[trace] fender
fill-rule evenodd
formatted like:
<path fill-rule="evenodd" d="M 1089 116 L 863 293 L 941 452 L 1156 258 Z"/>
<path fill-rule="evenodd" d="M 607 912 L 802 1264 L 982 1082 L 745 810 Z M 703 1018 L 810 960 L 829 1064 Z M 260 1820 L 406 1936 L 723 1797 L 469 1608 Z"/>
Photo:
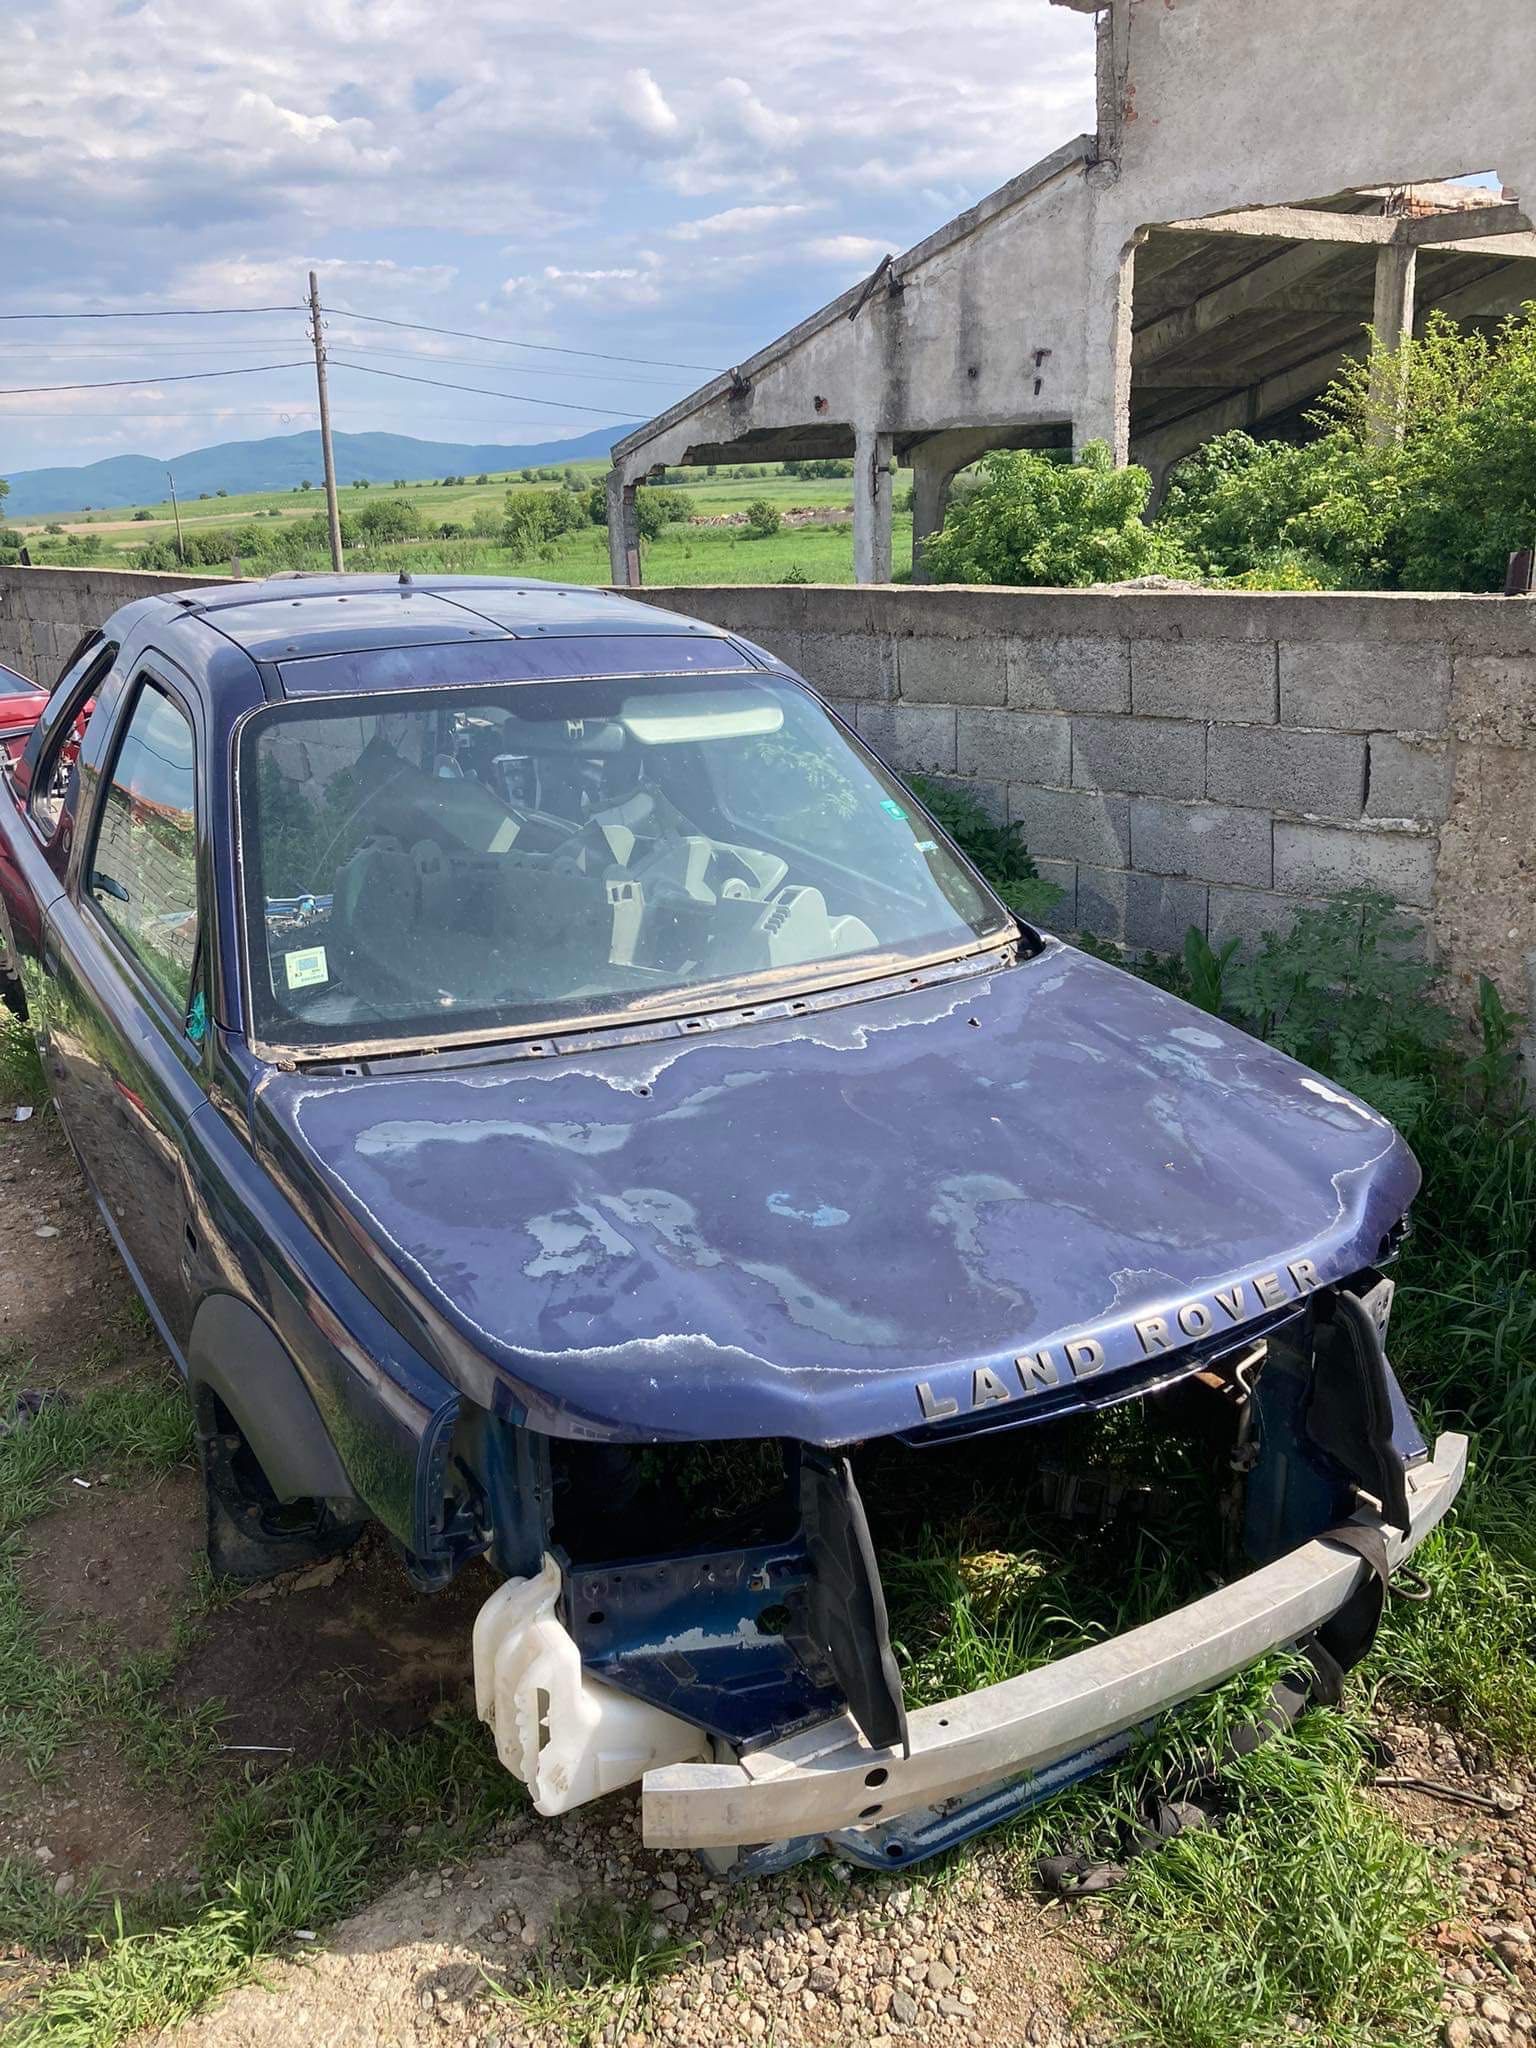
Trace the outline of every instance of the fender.
<path fill-rule="evenodd" d="M 228 1293 L 207 1297 L 198 1309 L 188 1348 L 188 1387 L 194 1401 L 203 1387 L 217 1394 L 235 1420 L 279 1500 L 286 1503 L 308 1498 L 325 1499 L 342 1515 L 360 1519 L 370 1512 L 359 1500 L 307 1386 L 276 1333 L 252 1308 Z"/>

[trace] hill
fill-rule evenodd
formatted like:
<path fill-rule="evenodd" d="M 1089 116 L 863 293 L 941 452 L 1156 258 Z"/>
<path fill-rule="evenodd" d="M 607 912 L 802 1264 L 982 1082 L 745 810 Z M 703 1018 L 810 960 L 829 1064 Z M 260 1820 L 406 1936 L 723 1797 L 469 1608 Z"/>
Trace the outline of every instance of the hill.
<path fill-rule="evenodd" d="M 335 433 L 334 446 L 339 484 L 362 480 L 387 483 L 398 476 L 415 481 L 448 473 L 471 474 L 600 459 L 632 427 L 619 423 L 567 440 L 526 445 L 462 444 L 428 441 L 390 433 Z M 166 496 L 166 460 L 142 455 L 121 455 L 83 466 L 49 468 L 9 473 L 10 495 L 4 502 L 4 516 L 24 519 L 77 510 L 157 503 Z M 172 458 L 178 492 L 184 502 L 221 489 L 231 494 L 291 489 L 307 479 L 318 488 L 323 476 L 319 432 L 310 431 L 266 439 L 231 442 L 185 452 Z"/>

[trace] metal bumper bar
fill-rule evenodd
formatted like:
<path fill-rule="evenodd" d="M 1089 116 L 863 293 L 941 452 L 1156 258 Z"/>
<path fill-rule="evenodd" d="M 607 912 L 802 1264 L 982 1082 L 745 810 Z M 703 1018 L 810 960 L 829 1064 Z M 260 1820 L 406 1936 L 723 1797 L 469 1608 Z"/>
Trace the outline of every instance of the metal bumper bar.
<path fill-rule="evenodd" d="M 1268 1652 L 1288 1647 L 1339 1611 L 1369 1569 L 1354 1552 L 1317 1538 L 1229 1586 L 1113 1639 L 964 1697 L 914 1711 L 909 1718 L 910 1756 L 869 1747 L 846 1716 L 729 1763 L 674 1765 L 652 1770 L 643 1779 L 643 1839 L 652 1847 L 728 1849 L 881 1824 L 1019 1774 L 1043 1771 L 1209 1689 Z M 1444 1433 L 1430 1458 L 1407 1474 L 1411 1531 L 1382 1530 L 1394 1566 L 1414 1550 L 1449 1510 L 1466 1476 L 1467 1439 Z M 1356 1521 L 1380 1528 L 1374 1516 L 1361 1514 Z"/>

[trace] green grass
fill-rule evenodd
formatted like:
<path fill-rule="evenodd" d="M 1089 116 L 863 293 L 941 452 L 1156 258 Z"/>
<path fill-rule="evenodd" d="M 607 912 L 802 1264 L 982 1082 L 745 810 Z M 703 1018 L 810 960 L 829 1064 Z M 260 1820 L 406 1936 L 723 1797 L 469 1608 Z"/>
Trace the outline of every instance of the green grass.
<path fill-rule="evenodd" d="M 365 1903 L 409 1867 L 463 1858 L 483 1842 L 499 1820 L 519 1809 L 523 1797 L 470 1717 L 453 1715 L 410 1740 L 378 1735 L 360 1742 L 346 1760 L 292 1768 L 258 1784 L 236 1785 L 214 1798 L 200 1855 L 202 1891 L 159 1925 L 143 1929 L 126 1917 L 92 1928 L 90 1910 L 62 1914 L 52 1924 L 34 1889 L 26 1931 L 84 1953 L 40 1987 L 29 2009 L 0 2036 L 7 2048 L 110 2048 L 139 2032 L 173 2025 L 251 1974 L 263 1959 L 284 1952 L 295 1930 L 321 1930 Z"/>
<path fill-rule="evenodd" d="M 1364 1756 L 1345 1718 L 1314 1714 L 1290 1734 L 1235 1764 L 1225 1776 L 1230 1809 L 1214 1829 L 1190 1832 L 1133 1863 L 1111 1910 L 1111 1932 L 1119 1944 L 1113 1960 L 1090 1969 L 1090 1983 L 1122 2042 L 1156 2048 L 1367 2048 L 1406 2048 L 1430 2039 L 1438 2007 L 1438 1973 L 1422 1936 L 1446 1911 L 1446 1896 L 1431 1860 L 1363 1793 Z"/>
<path fill-rule="evenodd" d="M 55 1654 L 43 1636 L 23 1593 L 18 1567 L 25 1525 L 53 1507 L 70 1476 L 143 1479 L 189 1461 L 193 1435 L 190 1409 L 179 1386 L 128 1384 L 99 1388 L 77 1399 L 50 1401 L 38 1414 L 0 1438 L 0 1743 L 19 1754 L 32 1772 L 45 1773 L 83 1728 L 102 1720 L 121 1720 L 130 1753 L 151 1776 L 180 1767 L 195 1747 L 207 1747 L 207 1717 L 168 1716 L 155 1698 L 167 1672 L 155 1660 L 130 1660 L 113 1673 L 92 1659 Z M 0 1396 L 0 1407 L 9 1407 L 13 1389 Z"/>
<path fill-rule="evenodd" d="M 29 1027 L 17 1019 L 7 1010 L 0 1009 L 0 1109 L 21 1105 L 39 1107 L 47 1101 L 47 1088 L 34 1037 Z"/>
<path fill-rule="evenodd" d="M 800 480 L 775 471 L 760 479 L 710 478 L 703 474 L 668 488 L 682 491 L 694 517 L 739 513 L 754 499 L 766 499 L 784 512 L 793 507 L 848 508 L 848 521 L 786 529 L 767 539 L 753 539 L 741 529 L 675 524 L 645 548 L 643 570 L 647 583 L 697 585 L 785 581 L 852 583 L 851 480 Z M 348 551 L 349 570 L 434 569 L 445 573 L 518 574 L 594 585 L 609 579 L 606 529 L 591 526 L 524 554 L 479 539 L 431 540 Z M 64 558 L 65 542 L 42 531 L 49 522 L 82 532 L 96 540 L 102 565 L 125 567 L 139 548 L 175 536 L 169 500 L 144 507 L 152 518 L 135 522 L 132 507 L 104 508 L 14 524 L 28 533 L 33 560 L 43 564 Z M 181 521 L 186 534 L 252 522 L 281 533 L 281 522 L 323 513 L 323 492 L 306 493 L 264 492 L 183 504 Z M 486 485 L 409 484 L 405 493 L 430 527 L 452 522 L 468 527 L 477 514 L 501 512 L 507 489 L 527 489 L 514 475 Z M 893 564 L 898 576 L 910 572 L 911 513 L 897 512 L 893 520 Z M 391 495 L 388 479 L 364 492 L 347 486 L 340 494 L 343 511 L 353 512 L 370 498 Z M 607 473 L 605 464 L 576 465 L 588 483 Z M 318 549 L 307 566 L 328 566 Z M 254 559 L 246 564 L 247 574 L 261 573 Z"/>

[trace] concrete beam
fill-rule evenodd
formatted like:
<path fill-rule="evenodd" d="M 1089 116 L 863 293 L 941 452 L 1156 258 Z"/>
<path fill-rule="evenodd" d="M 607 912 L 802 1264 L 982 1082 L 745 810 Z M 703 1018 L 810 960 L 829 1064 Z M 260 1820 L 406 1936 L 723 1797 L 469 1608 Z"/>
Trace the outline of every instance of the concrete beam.
<path fill-rule="evenodd" d="M 1453 318 L 1474 317 L 1499 317 L 1519 312 L 1524 304 L 1536 299 L 1536 271 L 1517 264 L 1502 265 L 1498 271 L 1448 294 L 1438 296 L 1421 276 L 1420 305 L 1434 307 Z"/>
<path fill-rule="evenodd" d="M 1522 242 L 1530 240 L 1530 217 L 1522 207 L 1511 203 L 1416 217 L 1341 213 L 1326 210 L 1280 206 L 1248 209 L 1151 225 L 1159 232 L 1318 242 L 1340 246 L 1383 246 L 1399 241 L 1415 247 L 1437 245 L 1476 254 L 1489 238 L 1519 235 Z"/>
<path fill-rule="evenodd" d="M 1310 245 L 1294 248 L 1199 297 L 1190 304 L 1153 321 L 1133 334 L 1133 363 L 1137 369 L 1162 356 L 1186 349 L 1196 340 L 1248 312 L 1273 306 L 1277 293 L 1304 286 L 1305 281 L 1337 259 L 1336 247 Z"/>
<path fill-rule="evenodd" d="M 1345 213 L 1314 209 L 1279 206 L 1243 210 L 1152 225 L 1160 232 L 1166 232 L 1331 243 L 1337 245 L 1382 245 L 1394 241 L 1403 222 L 1397 217 Z"/>
<path fill-rule="evenodd" d="M 1471 238 L 1459 238 L 1436 244 L 1437 253 L 1444 253 L 1493 256 L 1508 260 L 1536 260 L 1536 233 L 1505 232 L 1490 241 Z"/>
<path fill-rule="evenodd" d="M 1531 230 L 1532 223 L 1526 211 L 1517 203 L 1508 202 L 1485 206 L 1462 208 L 1443 213 L 1417 217 L 1409 216 L 1401 219 L 1402 239 L 1414 247 L 1446 243 L 1460 243 Z"/>
<path fill-rule="evenodd" d="M 1131 459 L 1153 469 L 1176 462 L 1209 438 L 1236 428 L 1248 428 L 1322 391 L 1345 359 L 1359 352 L 1355 347 L 1328 350 L 1212 405 L 1201 407 L 1151 430 L 1132 441 Z"/>

